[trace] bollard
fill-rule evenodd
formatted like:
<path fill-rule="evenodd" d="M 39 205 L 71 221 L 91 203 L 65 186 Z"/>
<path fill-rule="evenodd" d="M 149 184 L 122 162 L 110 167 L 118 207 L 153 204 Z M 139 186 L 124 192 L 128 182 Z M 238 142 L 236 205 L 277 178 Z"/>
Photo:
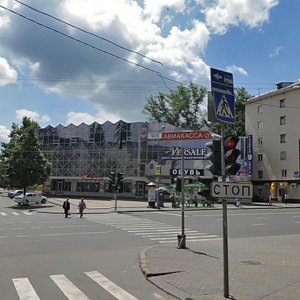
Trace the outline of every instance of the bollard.
<path fill-rule="evenodd" d="M 186 249 L 186 236 L 181 234 L 180 234 L 177 235 L 178 243 L 178 248 L 181 249 Z"/>

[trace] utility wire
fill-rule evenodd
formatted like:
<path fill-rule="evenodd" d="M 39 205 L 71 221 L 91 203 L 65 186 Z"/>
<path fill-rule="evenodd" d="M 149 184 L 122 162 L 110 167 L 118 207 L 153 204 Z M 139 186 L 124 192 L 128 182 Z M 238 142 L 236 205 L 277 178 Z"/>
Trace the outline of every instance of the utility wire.
<path fill-rule="evenodd" d="M 183 75 L 195 78 L 198 78 L 198 76 L 193 75 L 167 66 L 161 62 L 157 60 L 151 58 L 139 52 L 120 45 L 116 43 L 109 39 L 103 37 L 99 35 L 86 30 L 75 25 L 65 21 L 50 14 L 35 8 L 18 0 L 13 0 L 16 2 L 36 12 L 44 15 L 64 24 L 76 29 L 89 35 L 96 37 L 122 49 L 138 55 L 153 62 L 158 64 L 167 69 L 171 71 L 176 72 Z"/>
<path fill-rule="evenodd" d="M 89 35 L 96 37 L 109 43 L 122 49 L 133 53 L 138 55 L 155 63 L 159 64 L 164 67 L 164 64 L 159 61 L 153 59 L 149 57 L 144 55 L 141 53 L 136 51 L 120 45 L 108 39 L 81 28 L 77 26 L 63 20 L 45 12 L 37 9 L 33 7 L 18 0 L 13 0 L 16 2 L 34 11 L 44 15 L 53 19 L 64 24 L 76 29 Z"/>
<path fill-rule="evenodd" d="M 188 85 L 186 84 L 178 81 L 164 76 L 158 71 L 135 62 L 126 59 L 122 57 L 92 45 L 79 39 L 73 37 L 69 35 L 51 27 L 34 20 L 22 14 L 18 13 L 15 11 L 5 7 L 1 4 L 0 7 L 31 22 L 47 29 L 55 32 L 61 35 L 77 42 L 84 45 L 111 56 L 126 62 L 144 69 L 154 73 L 161 78 L 179 84 L 184 85 Z"/>

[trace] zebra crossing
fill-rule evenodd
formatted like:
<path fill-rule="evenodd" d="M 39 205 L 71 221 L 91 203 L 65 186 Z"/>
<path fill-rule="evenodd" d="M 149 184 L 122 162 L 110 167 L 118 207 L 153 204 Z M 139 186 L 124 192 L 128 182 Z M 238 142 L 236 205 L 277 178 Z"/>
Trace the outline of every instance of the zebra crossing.
<path fill-rule="evenodd" d="M 0 211 L 0 216 L 6 217 L 11 215 L 18 216 L 22 215 L 26 215 L 30 216 L 33 215 L 34 212 L 26 211 L 22 211 L 16 212 L 14 211 L 10 212 L 6 212 Z"/>
<path fill-rule="evenodd" d="M 102 215 L 100 219 L 95 222 L 97 222 L 114 227 L 123 230 L 141 237 L 146 238 L 161 244 L 170 243 L 178 243 L 177 235 L 181 233 L 181 226 L 176 226 L 170 225 L 156 221 L 150 220 L 145 219 L 133 216 L 121 214 Z M 221 239 L 221 237 L 217 235 L 213 235 L 206 233 L 200 232 L 196 230 L 190 230 L 189 228 L 185 228 L 185 233 L 189 242 L 195 242 L 213 240 Z"/>
<path fill-rule="evenodd" d="M 99 286 L 107 292 L 111 294 L 115 298 L 121 300 L 137 300 L 137 298 L 110 280 L 102 274 L 97 271 L 91 271 L 83 273 L 90 279 Z M 49 285 L 50 282 L 54 283 L 59 290 L 63 293 L 66 299 L 73 300 L 89 300 L 82 290 L 77 287 L 68 277 L 63 274 L 58 274 L 54 275 L 49 275 Z M 41 300 L 34 288 L 34 282 L 31 282 L 29 278 L 25 277 L 21 278 L 13 278 L 12 280 L 16 291 L 20 300 Z"/>

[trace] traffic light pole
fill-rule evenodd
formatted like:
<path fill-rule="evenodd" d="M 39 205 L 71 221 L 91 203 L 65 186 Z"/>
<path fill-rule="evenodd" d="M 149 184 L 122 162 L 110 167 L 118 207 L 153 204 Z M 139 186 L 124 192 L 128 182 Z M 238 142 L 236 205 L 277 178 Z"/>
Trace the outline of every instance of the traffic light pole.
<path fill-rule="evenodd" d="M 186 244 L 185 225 L 185 212 L 184 207 L 185 203 L 184 190 L 184 150 L 185 149 L 181 148 L 181 176 L 181 200 L 181 235 L 178 235 L 178 248 L 181 249 L 186 249 Z"/>
<path fill-rule="evenodd" d="M 227 200 L 222 198 L 223 225 L 223 260 L 224 292 L 224 296 L 225 298 L 229 298 L 229 273 L 228 252 L 228 232 L 227 211 Z M 224 138 L 225 132 L 224 123 L 221 123 L 221 166 L 222 182 L 226 182 L 225 167 Z"/>

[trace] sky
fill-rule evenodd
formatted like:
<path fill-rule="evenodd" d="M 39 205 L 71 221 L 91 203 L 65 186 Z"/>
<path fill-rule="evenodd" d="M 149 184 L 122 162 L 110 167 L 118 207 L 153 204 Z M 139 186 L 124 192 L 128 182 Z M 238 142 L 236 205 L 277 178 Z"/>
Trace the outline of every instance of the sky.
<path fill-rule="evenodd" d="M 78 0 L 0 0 L 0 142 L 6 142 L 13 123 L 20 124 L 25 115 L 38 122 L 41 127 L 62 125 L 112 121 L 114 123 L 121 119 L 127 122 L 147 121 L 150 117 L 142 111 L 148 97 L 160 93 L 168 93 L 179 85 L 191 82 L 210 88 L 210 68 L 215 68 L 233 73 L 234 87 L 245 87 L 251 95 L 257 95 L 272 90 L 278 82 L 299 80 L 300 60 L 300 26 L 299 22 L 300 0 Z"/>

